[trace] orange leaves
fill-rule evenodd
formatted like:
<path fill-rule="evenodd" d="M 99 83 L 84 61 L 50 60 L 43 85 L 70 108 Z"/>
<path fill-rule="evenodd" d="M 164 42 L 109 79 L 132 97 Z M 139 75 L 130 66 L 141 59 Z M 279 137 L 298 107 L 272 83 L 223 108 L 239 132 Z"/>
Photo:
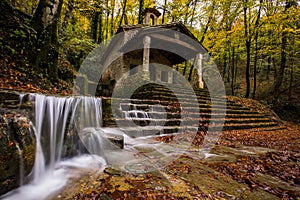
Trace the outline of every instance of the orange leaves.
<path fill-rule="evenodd" d="M 9 140 L 8 147 L 10 147 L 14 145 L 14 142 L 10 141 Z"/>
<path fill-rule="evenodd" d="M 264 147 L 273 148 L 281 150 L 289 150 L 293 151 L 300 152 L 300 138 L 299 134 L 300 128 L 296 125 L 288 124 L 289 129 L 276 130 L 272 131 L 255 131 L 255 129 L 247 130 L 242 130 L 224 131 L 221 136 L 222 140 L 221 140 L 220 144 L 227 146 L 233 146 L 243 144 L 241 145 L 253 146 L 257 146 Z"/>
<path fill-rule="evenodd" d="M 24 123 L 22 126 L 28 129 L 30 128 L 30 124 L 28 123 Z"/>
<path fill-rule="evenodd" d="M 185 163 L 181 163 L 183 162 L 176 160 L 174 161 L 170 164 L 169 164 L 167 168 L 169 169 L 167 170 L 175 174 L 180 173 L 189 174 L 191 171 L 191 166 Z"/>

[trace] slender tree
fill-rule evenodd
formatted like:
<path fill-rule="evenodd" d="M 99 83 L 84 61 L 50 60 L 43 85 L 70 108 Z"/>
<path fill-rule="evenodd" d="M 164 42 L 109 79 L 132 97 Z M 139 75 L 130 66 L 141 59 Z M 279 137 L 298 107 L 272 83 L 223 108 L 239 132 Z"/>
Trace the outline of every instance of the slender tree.
<path fill-rule="evenodd" d="M 111 0 L 111 8 L 110 6 L 111 12 L 110 27 L 110 36 L 112 37 L 114 33 L 114 26 L 115 22 L 114 20 L 115 14 L 114 10 L 115 12 L 115 0 Z"/>
<path fill-rule="evenodd" d="M 144 5 L 144 0 L 139 0 L 139 7 L 138 20 L 138 24 L 142 24 L 143 19 L 142 14 L 144 7 L 143 9 Z"/>
<path fill-rule="evenodd" d="M 250 27 L 248 15 L 248 9 L 250 14 L 249 2 L 248 0 L 244 0 L 243 5 L 244 26 L 245 45 L 246 49 L 246 66 L 245 70 L 246 80 L 246 92 L 245 97 L 248 98 L 249 98 L 250 92 L 250 86 L 251 88 L 250 79 L 250 71 L 251 53 L 251 42 L 250 31 Z"/>
<path fill-rule="evenodd" d="M 281 36 L 281 42 L 280 65 L 279 71 L 277 75 L 276 79 L 274 83 L 274 94 L 275 98 L 279 96 L 280 92 L 280 90 L 283 80 L 285 70 L 287 61 L 287 58 L 288 34 L 286 30 L 284 30 L 286 27 L 286 23 L 284 23 L 283 26 L 283 30 Z M 284 14 L 287 14 L 287 13 L 288 9 L 294 6 L 297 6 L 297 1 L 293 0 L 286 0 L 286 6 L 285 4 Z M 285 15 L 285 20 L 287 20 L 288 16 L 289 15 Z"/>
<path fill-rule="evenodd" d="M 123 4 L 121 17 L 119 22 L 119 26 L 121 26 L 124 18 L 125 16 L 126 10 L 127 0 L 124 0 Z"/>
<path fill-rule="evenodd" d="M 103 16 L 103 9 L 101 9 L 99 15 L 99 25 L 98 38 L 98 42 L 99 44 L 103 42 L 103 18 L 102 20 Z"/>
<path fill-rule="evenodd" d="M 204 43 L 203 42 L 205 38 L 205 36 L 207 32 L 211 22 L 213 19 L 214 14 L 215 10 L 216 2 L 215 0 L 212 0 L 212 4 L 210 8 L 209 14 L 208 15 L 208 19 L 206 24 L 203 30 L 202 37 L 201 35 L 200 43 Z"/>
<path fill-rule="evenodd" d="M 255 47 L 254 63 L 253 78 L 253 89 L 252 98 L 254 99 L 256 94 L 257 82 L 257 69 L 258 53 L 259 49 L 258 48 L 258 44 L 259 30 L 259 26 L 260 22 L 261 12 L 263 1 L 264 0 L 260 0 L 260 3 L 258 11 L 257 16 L 255 23 L 255 37 L 254 35 Z"/>
<path fill-rule="evenodd" d="M 163 12 L 162 17 L 162 24 L 166 23 L 165 22 L 165 15 L 167 7 L 167 0 L 164 0 Z"/>
<path fill-rule="evenodd" d="M 231 58 L 232 56 L 231 71 L 231 95 L 234 95 L 234 89 L 235 85 L 234 81 L 235 73 L 235 48 L 233 45 L 232 50 L 232 54 Z"/>

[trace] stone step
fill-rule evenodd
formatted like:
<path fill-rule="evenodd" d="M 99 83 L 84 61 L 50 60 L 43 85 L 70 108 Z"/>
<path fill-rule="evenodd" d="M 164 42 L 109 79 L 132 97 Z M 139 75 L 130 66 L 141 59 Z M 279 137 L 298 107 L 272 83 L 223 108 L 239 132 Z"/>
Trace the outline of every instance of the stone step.
<path fill-rule="evenodd" d="M 253 130 L 250 131 L 252 132 L 261 132 L 266 131 L 268 132 L 273 131 L 282 130 L 286 129 L 286 126 L 278 125 L 277 126 L 269 127 L 262 127 L 261 129 L 261 127 L 253 129 Z"/>
<path fill-rule="evenodd" d="M 195 131 L 203 130 L 204 129 L 199 126 L 147 126 L 137 126 L 133 127 L 132 126 L 128 127 L 118 127 L 127 134 L 132 137 L 140 137 L 154 135 L 172 134 L 177 133 L 195 133 Z M 209 131 L 233 130 L 252 129 L 260 128 L 262 130 L 265 128 L 278 128 L 278 124 L 274 122 L 271 122 L 267 123 L 257 123 L 253 124 L 249 123 L 243 124 L 224 124 L 226 125 L 222 126 L 219 124 L 213 124 L 209 125 Z"/>
<path fill-rule="evenodd" d="M 184 117 L 195 117 L 208 118 L 208 119 L 212 118 L 216 118 L 216 119 L 220 118 L 224 118 L 224 114 L 216 113 L 200 113 L 202 114 L 196 113 L 181 113 L 163 112 L 148 112 L 150 116 L 154 116 L 154 118 L 162 118 L 159 116 L 163 116 L 167 115 L 167 118 L 181 118 L 181 116 Z M 225 117 L 228 118 L 266 118 L 264 115 L 260 114 L 251 114 L 253 113 L 247 114 L 238 114 L 226 113 Z"/>
<path fill-rule="evenodd" d="M 201 96 L 205 97 L 206 95 L 208 97 L 213 96 L 216 98 L 223 98 L 223 95 L 225 94 L 211 94 L 207 91 L 204 92 L 204 91 L 193 90 L 193 91 L 180 88 L 176 87 L 172 87 L 171 89 L 159 88 L 152 88 L 139 90 L 134 93 L 134 95 L 137 94 L 142 93 L 155 94 L 155 93 L 159 94 L 174 95 L 176 92 L 176 95 L 180 94 L 185 95 L 194 95 Z M 174 92 L 170 90 L 173 89 L 174 91 Z"/>
<path fill-rule="evenodd" d="M 178 101 L 159 100 L 151 99 L 123 99 L 118 101 L 118 103 L 123 104 L 129 103 L 132 104 L 140 104 L 155 105 L 157 104 L 163 106 L 174 105 L 178 105 Z M 186 105 L 210 105 L 212 104 L 211 100 L 208 100 L 198 99 L 198 102 L 193 101 L 195 100 L 190 101 L 186 99 L 184 99 L 180 101 L 181 104 Z M 213 102 L 214 105 L 218 105 L 222 106 L 226 105 L 228 107 L 242 107 L 244 106 L 240 105 L 234 103 L 230 101 L 223 102 L 217 101 L 218 102 Z"/>
<path fill-rule="evenodd" d="M 182 109 L 183 112 L 190 112 L 192 113 L 198 110 L 199 109 L 200 111 L 200 116 L 203 113 L 219 113 L 240 114 L 259 114 L 258 112 L 252 111 L 248 109 L 243 108 L 239 109 L 233 109 L 215 108 L 202 108 L 188 107 L 184 107 L 186 108 Z M 179 112 L 181 111 L 181 108 L 176 108 L 176 107 L 174 108 L 168 108 L 165 110 L 169 111 L 174 112 Z"/>
<path fill-rule="evenodd" d="M 200 119 L 195 118 L 177 119 L 159 119 L 143 118 L 145 119 L 139 118 L 131 118 L 129 119 L 115 119 L 118 124 L 121 124 L 125 126 L 127 123 L 128 125 L 132 122 L 138 125 L 145 126 L 151 124 L 154 126 L 179 126 L 180 124 L 197 125 L 198 123 L 202 124 L 209 123 L 219 124 L 224 122 L 224 124 L 238 124 L 259 123 L 268 123 L 273 122 L 272 120 L 264 118 L 257 118 L 259 119 L 253 118 L 248 118 L 240 119 L 236 118 L 230 119 L 232 118 L 226 118 L 225 120 L 221 119 L 204 119 L 200 118 Z"/>
<path fill-rule="evenodd" d="M 172 93 L 169 92 L 169 93 L 157 91 L 145 91 L 143 92 L 139 92 L 135 94 L 132 96 L 133 98 L 142 99 L 154 99 L 152 98 L 167 99 L 172 100 L 172 99 L 176 100 L 177 99 L 196 99 L 194 98 L 209 100 L 213 99 L 217 101 L 226 101 L 227 99 L 226 97 L 218 96 L 214 96 L 198 94 L 184 93 L 177 92 L 176 94 Z"/>
<path fill-rule="evenodd" d="M 200 113 L 191 113 L 185 114 L 175 113 L 167 112 L 169 113 L 163 112 L 148 112 L 148 114 L 150 118 L 159 119 L 180 119 L 186 117 L 195 118 L 199 118 L 203 121 L 208 121 L 211 119 L 213 120 L 224 119 L 224 115 L 223 114 L 215 113 L 214 114 L 206 113 L 198 114 Z M 228 120 L 237 119 L 243 120 L 244 119 L 255 119 L 258 121 L 271 121 L 270 119 L 261 114 L 231 114 L 227 113 L 226 115 L 226 119 Z M 115 124 L 115 120 L 112 115 L 111 116 L 104 118 L 104 122 L 105 126 L 109 126 L 105 124 Z"/>
<path fill-rule="evenodd" d="M 264 123 L 275 122 L 271 120 L 264 118 L 259 119 L 261 118 L 256 119 L 256 118 L 235 119 L 230 118 L 228 119 L 209 119 L 205 118 L 197 119 L 150 119 L 137 119 L 139 118 L 133 119 L 114 119 L 113 118 L 105 120 L 105 126 L 108 126 L 108 124 L 114 125 L 117 123 L 116 122 L 124 124 L 131 122 L 133 122 L 136 124 L 145 126 L 149 124 L 160 125 L 172 126 L 175 125 L 180 125 L 181 122 L 187 124 L 192 123 L 196 124 L 197 123 L 203 124 L 210 123 L 217 123 L 232 124 L 253 123 Z"/>
<path fill-rule="evenodd" d="M 223 130 L 233 130 L 250 129 L 259 128 L 264 129 L 262 128 L 277 127 L 278 125 L 278 123 L 274 122 L 269 122 L 267 123 L 254 123 L 236 124 L 226 124 L 223 126 Z M 219 125 L 210 125 L 210 128 L 213 132 L 214 128 L 215 130 L 219 130 Z"/>
<path fill-rule="evenodd" d="M 190 94 L 191 91 L 187 91 L 187 89 L 182 87 L 180 86 L 182 85 L 170 85 L 170 89 L 167 88 L 160 85 L 148 85 L 138 91 L 138 92 L 147 91 L 155 91 L 170 92 L 172 88 L 176 88 L 176 92 L 184 94 Z M 209 96 L 210 94 L 208 90 L 206 89 L 194 88 L 193 91 L 197 94 L 201 94 Z"/>
<path fill-rule="evenodd" d="M 182 104 L 177 104 L 179 103 L 166 105 L 152 104 L 153 105 L 147 104 L 142 102 L 138 104 L 131 103 L 127 103 L 121 102 L 119 105 L 122 110 L 159 110 L 164 107 L 169 106 L 173 106 L 182 107 L 180 106 L 189 107 L 195 107 L 199 106 L 199 108 L 209 108 L 212 106 L 211 104 L 201 103 L 186 102 L 182 102 Z M 249 110 L 249 108 L 246 108 L 239 105 L 229 105 L 215 104 L 217 105 L 212 105 L 216 108 L 220 108 L 235 109 Z"/>
<path fill-rule="evenodd" d="M 201 113 L 199 114 L 208 113 L 224 113 L 235 114 L 259 114 L 258 112 L 252 111 L 246 108 L 233 109 L 217 108 L 207 108 L 189 107 L 173 107 L 169 106 L 164 108 L 166 112 L 177 113 L 194 113 L 199 111 Z M 148 110 L 147 109 L 143 110 L 141 107 L 140 111 L 143 111 L 148 112 Z M 150 109 L 149 111 L 151 111 Z"/>
<path fill-rule="evenodd" d="M 210 123 L 205 124 L 202 126 L 202 130 L 210 128 L 208 129 L 211 131 L 232 130 L 251 129 L 255 129 L 252 131 L 257 131 L 259 132 L 264 131 L 268 131 L 281 130 L 286 128 L 280 126 L 275 122 L 262 122 L 260 123 L 248 123 L 238 124 L 226 123 L 221 126 L 221 124 L 215 123 L 210 124 Z M 174 129 L 174 127 L 170 126 L 164 126 L 162 133 L 167 134 L 171 134 L 178 131 L 179 130 L 178 128 Z M 120 127 L 115 122 L 111 122 L 111 123 L 105 126 L 106 127 Z M 146 129 L 149 134 L 146 135 L 150 135 L 154 132 L 157 132 L 156 129 L 148 128 Z M 149 126 L 144 126 L 147 127 Z"/>
<path fill-rule="evenodd" d="M 116 98 L 111 101 L 116 101 L 114 104 L 114 105 L 122 103 L 125 104 L 125 103 L 138 104 L 147 104 L 151 105 L 158 104 L 163 106 L 172 105 L 177 105 L 178 103 L 178 101 L 161 100 L 155 99 L 116 99 Z M 189 101 L 188 99 L 184 99 L 179 103 L 186 104 L 206 104 L 211 105 L 211 100 L 208 100 L 198 99 L 198 102 L 193 101 L 195 100 Z M 218 102 L 214 102 L 213 101 L 214 105 L 219 105 L 217 104 L 224 105 L 238 107 L 242 107 L 242 106 L 230 101 L 226 101 L 226 104 L 223 100 L 223 102 L 217 101 Z"/>
<path fill-rule="evenodd" d="M 195 101 L 196 99 L 202 101 L 211 101 L 212 99 L 216 102 L 225 102 L 227 101 L 225 97 L 224 99 L 218 98 L 214 98 L 203 96 L 205 97 L 199 96 L 195 97 L 197 98 L 192 98 L 192 96 L 179 95 L 177 96 L 169 96 L 164 94 L 158 95 L 160 94 L 149 94 L 149 95 L 141 93 L 142 94 L 138 94 L 138 96 L 133 96 L 133 98 L 142 99 L 162 100 L 171 101 L 176 101 L 174 102 L 181 101 Z"/>
<path fill-rule="evenodd" d="M 141 126 L 138 126 L 134 127 L 120 127 L 121 130 L 131 137 L 141 137 L 155 135 L 171 134 L 185 132 L 189 133 L 187 132 L 195 133 L 198 131 L 199 127 L 187 126 L 186 127 L 182 126 Z"/>

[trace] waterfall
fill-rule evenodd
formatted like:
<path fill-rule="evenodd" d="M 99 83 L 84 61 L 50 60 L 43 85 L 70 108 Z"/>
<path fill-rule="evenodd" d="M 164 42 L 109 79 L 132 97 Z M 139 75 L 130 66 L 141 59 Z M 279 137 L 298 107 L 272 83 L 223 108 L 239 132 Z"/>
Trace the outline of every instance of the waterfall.
<path fill-rule="evenodd" d="M 33 176 L 34 182 L 44 175 L 46 170 L 53 170 L 57 162 L 62 159 L 62 154 L 67 150 L 63 148 L 67 138 L 65 137 L 66 133 L 72 124 L 75 124 L 77 129 L 76 131 L 79 132 L 86 127 L 100 127 L 102 119 L 101 100 L 102 99 L 89 97 L 62 97 L 48 96 L 37 94 L 31 94 L 30 99 L 35 99 L 35 104 L 34 113 L 35 117 L 34 122 L 37 141 L 36 159 L 33 171 Z M 78 154 L 81 153 L 80 149 L 76 149 Z M 75 144 L 70 141 L 72 145 L 77 145 L 75 142 Z"/>
<path fill-rule="evenodd" d="M 90 97 L 61 97 L 49 96 L 38 94 L 30 94 L 26 100 L 24 93 L 20 97 L 20 104 L 27 100 L 34 102 L 33 113 L 33 117 L 31 125 L 36 137 L 36 145 L 35 160 L 33 169 L 30 175 L 31 181 L 23 186 L 0 197 L 0 199 L 22 199 L 26 200 L 41 199 L 45 199 L 52 193 L 59 191 L 67 182 L 71 175 L 73 168 L 102 169 L 106 164 L 105 160 L 98 156 L 100 152 L 94 156 L 89 155 L 95 153 L 89 151 L 89 143 L 84 143 L 79 135 L 86 129 L 91 127 L 100 129 L 102 122 L 102 102 L 100 98 Z M 96 145 L 102 150 L 100 138 L 97 144 L 93 143 L 93 149 Z M 95 138 L 93 131 L 90 135 Z M 21 184 L 23 179 L 20 179 Z"/>
<path fill-rule="evenodd" d="M 19 155 L 20 164 L 19 169 L 20 178 L 19 182 L 20 186 L 22 186 L 24 181 L 23 179 L 24 177 L 24 164 L 23 153 L 19 146 L 20 145 L 16 145 L 17 150 Z"/>
<path fill-rule="evenodd" d="M 148 120 L 149 118 L 149 117 L 148 113 L 142 110 L 132 110 L 128 111 L 124 111 L 125 117 L 125 119 L 133 119 Z"/>

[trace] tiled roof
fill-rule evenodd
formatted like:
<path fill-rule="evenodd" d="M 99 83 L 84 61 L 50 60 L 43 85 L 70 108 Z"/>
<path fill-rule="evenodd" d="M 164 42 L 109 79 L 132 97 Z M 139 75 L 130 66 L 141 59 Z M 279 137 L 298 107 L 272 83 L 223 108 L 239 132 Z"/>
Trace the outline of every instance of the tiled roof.
<path fill-rule="evenodd" d="M 150 27 L 165 28 L 172 28 L 177 26 L 181 24 L 182 25 L 184 25 L 180 22 L 171 22 L 173 23 L 163 24 L 159 25 L 151 26 L 144 24 L 128 25 L 124 25 L 120 26 L 117 32 L 117 33 L 122 32 L 133 29 L 139 28 Z"/>

